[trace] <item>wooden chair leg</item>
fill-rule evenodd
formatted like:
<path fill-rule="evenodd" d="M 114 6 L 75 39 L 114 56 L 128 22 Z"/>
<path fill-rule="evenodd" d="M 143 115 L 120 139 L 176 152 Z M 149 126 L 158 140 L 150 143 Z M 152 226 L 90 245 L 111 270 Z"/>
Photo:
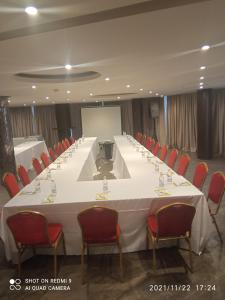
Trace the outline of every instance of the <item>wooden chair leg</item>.
<path fill-rule="evenodd" d="M 188 244 L 189 248 L 189 253 L 190 267 L 191 272 L 193 272 L 193 268 L 192 253 L 192 249 L 191 244 L 190 237 L 187 237 L 186 240 Z"/>
<path fill-rule="evenodd" d="M 213 220 L 213 222 L 216 228 L 216 230 L 218 234 L 221 244 L 223 244 L 223 242 L 222 237 L 217 224 L 216 220 L 214 215 L 211 215 Z"/>
<path fill-rule="evenodd" d="M 119 251 L 120 266 L 120 273 L 121 281 L 123 281 L 124 275 L 123 269 L 123 265 L 122 250 L 121 245 L 119 241 L 117 243 Z"/>
<path fill-rule="evenodd" d="M 58 247 L 54 246 L 54 278 L 58 277 L 57 276 L 57 248 Z"/>
<path fill-rule="evenodd" d="M 85 248 L 85 244 L 82 244 L 81 257 L 81 271 L 82 285 L 84 282 L 84 258 Z"/>

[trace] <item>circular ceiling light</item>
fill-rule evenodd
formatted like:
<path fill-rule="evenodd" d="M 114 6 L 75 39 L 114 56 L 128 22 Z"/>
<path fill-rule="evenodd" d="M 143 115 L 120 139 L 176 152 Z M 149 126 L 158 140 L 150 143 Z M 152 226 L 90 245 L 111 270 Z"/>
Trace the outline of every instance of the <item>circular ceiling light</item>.
<path fill-rule="evenodd" d="M 66 70 L 71 70 L 72 68 L 73 67 L 69 64 L 66 64 L 65 67 Z"/>
<path fill-rule="evenodd" d="M 201 75 L 200 80 L 204 80 L 204 76 L 202 76 Z"/>
<path fill-rule="evenodd" d="M 117 96 L 118 101 L 121 97 L 119 96 Z"/>
<path fill-rule="evenodd" d="M 91 96 L 93 96 L 93 93 L 88 94 Z"/>
<path fill-rule="evenodd" d="M 200 70 L 205 70 L 206 68 L 206 66 L 202 66 L 201 65 Z"/>
<path fill-rule="evenodd" d="M 156 96 L 159 96 L 159 93 L 155 93 Z"/>
<path fill-rule="evenodd" d="M 152 91 L 149 91 L 149 94 L 152 94 Z"/>
<path fill-rule="evenodd" d="M 34 100 L 33 103 L 34 104 L 37 102 Z"/>
<path fill-rule="evenodd" d="M 202 51 L 206 51 L 210 49 L 210 46 L 208 45 L 203 45 L 201 48 Z"/>
<path fill-rule="evenodd" d="M 200 86 L 204 85 L 204 83 L 202 82 L 200 82 Z"/>
<path fill-rule="evenodd" d="M 126 88 L 130 88 L 130 85 L 128 84 L 127 83 Z"/>
<path fill-rule="evenodd" d="M 47 100 L 50 98 L 47 96 L 46 99 Z"/>
<path fill-rule="evenodd" d="M 200 89 L 203 89 L 203 86 L 200 86 Z"/>
<path fill-rule="evenodd" d="M 143 88 L 138 89 L 141 91 L 143 91 Z"/>
<path fill-rule="evenodd" d="M 32 85 L 32 89 L 36 89 L 36 86 L 34 85 Z"/>
<path fill-rule="evenodd" d="M 69 90 L 67 90 L 66 93 L 69 94 L 72 92 Z"/>
<path fill-rule="evenodd" d="M 107 77 L 106 76 L 105 81 L 109 81 L 110 79 L 111 78 Z"/>
<path fill-rule="evenodd" d="M 33 15 L 31 16 L 37 15 L 38 11 L 36 7 L 30 6 L 25 8 L 25 12 L 29 15 Z"/>

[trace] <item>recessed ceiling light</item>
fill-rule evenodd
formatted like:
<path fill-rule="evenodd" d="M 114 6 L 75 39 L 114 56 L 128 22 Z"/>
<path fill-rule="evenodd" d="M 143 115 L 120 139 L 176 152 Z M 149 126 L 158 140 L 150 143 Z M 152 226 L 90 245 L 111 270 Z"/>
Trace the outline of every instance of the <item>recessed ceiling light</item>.
<path fill-rule="evenodd" d="M 206 51 L 210 49 L 210 46 L 208 45 L 203 45 L 201 48 L 202 51 Z"/>
<path fill-rule="evenodd" d="M 47 95 L 46 99 L 48 100 L 49 98 Z"/>
<path fill-rule="evenodd" d="M 30 6 L 25 8 L 25 12 L 29 15 L 37 15 L 38 11 L 36 7 Z"/>
<path fill-rule="evenodd" d="M 200 86 L 204 85 L 204 83 L 202 82 L 200 82 Z"/>
<path fill-rule="evenodd" d="M 72 92 L 69 90 L 67 90 L 66 93 L 69 94 Z"/>
<path fill-rule="evenodd" d="M 88 94 L 91 96 L 93 96 L 93 93 Z"/>
<path fill-rule="evenodd" d="M 9 103 L 12 101 L 9 99 L 8 102 Z"/>
<path fill-rule="evenodd" d="M 127 83 L 126 88 L 130 88 L 130 85 L 128 84 Z"/>
<path fill-rule="evenodd" d="M 106 76 L 105 81 L 109 81 L 110 79 L 111 78 L 107 77 Z"/>
<path fill-rule="evenodd" d="M 120 99 L 122 97 L 118 96 L 117 95 L 117 99 Z"/>
<path fill-rule="evenodd" d="M 81 100 L 84 102 L 87 100 L 85 99 Z"/>
<path fill-rule="evenodd" d="M 36 89 L 36 85 L 32 85 L 32 89 Z"/>
<path fill-rule="evenodd" d="M 33 103 L 35 104 L 36 102 L 34 99 Z"/>
<path fill-rule="evenodd" d="M 72 66 L 70 64 L 66 64 L 65 67 L 65 69 L 70 70 L 72 69 Z"/>
<path fill-rule="evenodd" d="M 96 100 L 96 104 L 97 103 L 100 101 Z"/>
<path fill-rule="evenodd" d="M 162 93 L 161 95 L 162 99 L 164 96 Z"/>
<path fill-rule="evenodd" d="M 159 96 L 159 93 L 155 93 L 156 96 Z"/>
<path fill-rule="evenodd" d="M 23 105 L 26 106 L 26 104 Z"/>
<path fill-rule="evenodd" d="M 202 76 L 201 75 L 200 80 L 204 80 L 204 76 Z"/>
<path fill-rule="evenodd" d="M 201 65 L 200 70 L 205 70 L 206 68 L 206 66 L 202 66 Z"/>
<path fill-rule="evenodd" d="M 143 91 L 143 88 L 138 89 L 141 91 Z"/>
<path fill-rule="evenodd" d="M 201 86 L 200 85 L 200 89 L 203 89 L 205 87 Z"/>
<path fill-rule="evenodd" d="M 149 91 L 149 94 L 152 94 L 152 91 Z"/>

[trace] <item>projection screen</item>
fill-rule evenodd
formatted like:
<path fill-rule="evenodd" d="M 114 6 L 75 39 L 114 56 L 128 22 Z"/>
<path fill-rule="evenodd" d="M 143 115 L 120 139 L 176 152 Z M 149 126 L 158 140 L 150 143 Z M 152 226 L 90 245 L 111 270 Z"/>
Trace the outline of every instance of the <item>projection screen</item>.
<path fill-rule="evenodd" d="M 85 136 L 94 137 L 92 136 L 98 137 L 98 141 L 112 140 L 114 135 L 121 135 L 121 115 L 120 106 L 113 106 L 111 107 L 89 107 L 81 109 L 82 123 L 83 135 Z"/>

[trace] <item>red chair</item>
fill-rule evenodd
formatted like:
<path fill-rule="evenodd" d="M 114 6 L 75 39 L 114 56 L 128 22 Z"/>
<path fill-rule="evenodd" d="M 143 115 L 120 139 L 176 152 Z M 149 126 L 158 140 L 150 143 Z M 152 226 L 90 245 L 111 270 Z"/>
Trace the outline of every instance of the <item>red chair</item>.
<path fill-rule="evenodd" d="M 71 145 L 75 143 L 75 140 L 71 135 L 70 140 Z"/>
<path fill-rule="evenodd" d="M 52 161 L 53 162 L 56 160 L 57 156 L 55 152 L 54 152 L 52 148 L 48 148 L 48 151 Z"/>
<path fill-rule="evenodd" d="M 141 143 L 144 147 L 146 144 L 146 138 L 147 138 L 145 134 L 143 134 L 141 141 Z"/>
<path fill-rule="evenodd" d="M 68 139 L 66 138 L 65 137 L 64 141 L 67 147 L 68 148 L 69 148 L 71 144 L 70 143 Z"/>
<path fill-rule="evenodd" d="M 40 157 L 43 164 L 46 169 L 50 164 L 50 163 L 49 159 L 46 153 L 44 152 L 43 151 Z"/>
<path fill-rule="evenodd" d="M 58 145 L 59 144 L 55 144 L 54 146 L 54 150 L 58 157 L 59 155 L 60 157 L 61 153 L 60 149 Z"/>
<path fill-rule="evenodd" d="M 138 132 L 135 134 L 135 138 L 140 144 L 142 140 L 142 133 Z"/>
<path fill-rule="evenodd" d="M 151 144 L 151 146 L 149 150 L 152 152 L 155 146 L 155 141 L 152 137 Z"/>
<path fill-rule="evenodd" d="M 168 147 L 169 146 L 165 145 L 161 148 L 160 156 L 160 160 L 165 161 L 167 155 Z"/>
<path fill-rule="evenodd" d="M 158 143 L 156 143 L 153 150 L 152 149 L 152 154 L 156 156 L 157 156 L 160 149 L 160 144 Z"/>
<path fill-rule="evenodd" d="M 58 143 L 58 148 L 61 155 L 65 150 L 66 150 L 63 146 L 61 142 Z"/>
<path fill-rule="evenodd" d="M 11 198 L 15 196 L 20 190 L 19 186 L 17 182 L 17 180 L 14 174 L 9 172 L 8 172 L 4 173 L 4 174 L 2 179 L 5 186 L 9 194 L 9 195 Z"/>
<path fill-rule="evenodd" d="M 175 149 L 173 149 L 170 154 L 168 160 L 167 165 L 171 168 L 173 168 L 175 164 L 178 154 L 178 151 Z"/>
<path fill-rule="evenodd" d="M 206 163 L 202 162 L 201 162 L 196 166 L 193 178 L 193 185 L 194 185 L 200 190 L 202 190 L 202 188 L 208 173 L 208 167 Z"/>
<path fill-rule="evenodd" d="M 182 176 L 185 176 L 186 172 L 190 162 L 190 159 L 189 155 L 185 154 L 183 154 L 180 158 L 178 166 L 177 173 Z"/>
<path fill-rule="evenodd" d="M 212 175 L 211 179 L 208 192 L 207 201 L 211 200 L 216 206 L 216 208 L 212 209 L 209 206 L 209 211 L 212 218 L 213 222 L 215 226 L 220 239 L 221 243 L 223 243 L 222 237 L 219 230 L 215 217 L 217 214 L 219 210 L 222 199 L 224 194 L 225 184 L 225 178 L 223 173 L 221 172 L 216 172 Z"/>
<path fill-rule="evenodd" d="M 18 274 L 20 278 L 21 272 L 21 256 L 26 248 L 32 248 L 34 252 L 36 248 L 45 247 L 53 248 L 54 258 L 54 276 L 57 277 L 57 250 L 60 242 L 62 239 L 64 251 L 64 254 L 66 254 L 65 248 L 64 237 L 62 229 L 62 225 L 57 223 L 48 223 L 48 222 L 44 215 L 37 212 L 27 211 L 23 211 L 11 216 L 7 218 L 7 224 L 10 229 L 15 241 L 16 246 L 18 251 Z"/>
<path fill-rule="evenodd" d="M 160 240 L 181 239 L 185 239 L 189 246 L 190 267 L 192 271 L 192 251 L 190 237 L 191 239 L 191 232 L 192 222 L 196 211 L 194 206 L 188 204 L 182 203 L 173 203 L 162 207 L 154 214 L 149 216 L 147 221 L 148 237 L 148 249 L 149 247 L 149 242 L 151 238 L 153 249 L 153 266 L 154 272 L 156 269 L 156 248 Z"/>
<path fill-rule="evenodd" d="M 64 151 L 67 150 L 68 146 L 67 148 L 67 145 L 63 139 L 62 142 L 61 141 Z"/>
<path fill-rule="evenodd" d="M 30 184 L 30 179 L 27 171 L 21 164 L 19 167 L 18 165 L 17 172 L 21 181 L 24 187 L 25 186 L 27 185 Z"/>
<path fill-rule="evenodd" d="M 145 147 L 147 148 L 145 149 L 151 150 L 151 147 L 152 141 L 151 137 L 147 137 Z"/>
<path fill-rule="evenodd" d="M 119 250 L 120 260 L 120 265 L 121 279 L 123 276 L 122 251 L 120 241 L 120 237 L 121 231 L 118 222 L 118 212 L 114 210 L 104 207 L 96 207 L 96 206 L 85 210 L 78 214 L 78 221 L 81 229 L 82 235 L 82 251 L 81 256 L 82 278 L 82 282 L 84 282 L 84 255 L 86 248 L 88 253 L 89 246 L 110 246 L 116 244 Z"/>
<path fill-rule="evenodd" d="M 37 158 L 33 158 L 32 160 L 32 164 L 35 171 L 38 176 L 43 170 L 41 165 L 38 159 Z"/>

